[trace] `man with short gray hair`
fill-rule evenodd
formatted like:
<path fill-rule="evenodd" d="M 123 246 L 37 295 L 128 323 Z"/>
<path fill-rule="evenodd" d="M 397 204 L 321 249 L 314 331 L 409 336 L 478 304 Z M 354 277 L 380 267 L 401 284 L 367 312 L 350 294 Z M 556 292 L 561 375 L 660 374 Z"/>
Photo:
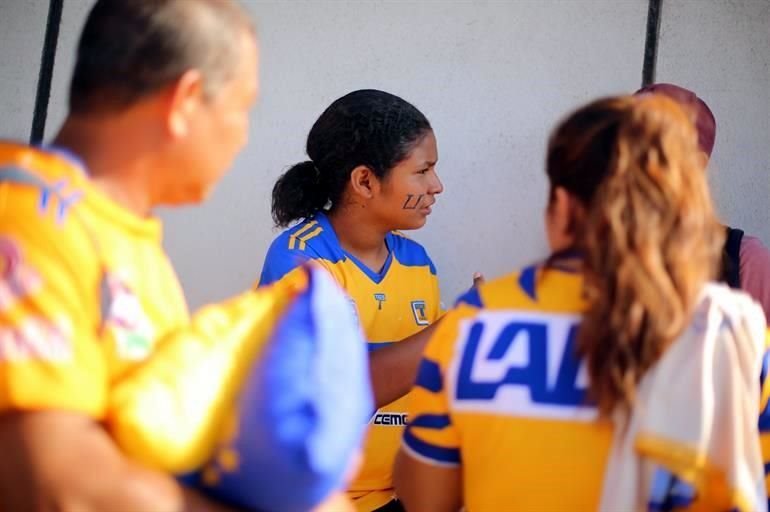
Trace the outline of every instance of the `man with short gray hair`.
<path fill-rule="evenodd" d="M 250 110 L 258 95 L 258 52 L 255 30 L 244 10 L 232 0 L 98 0 L 89 14 L 79 42 L 66 120 L 50 146 L 40 148 L 0 141 L 0 477 L 0 511 L 149 511 L 222 510 L 226 508 L 179 484 L 170 474 L 198 469 L 206 456 L 203 450 L 174 458 L 181 438 L 212 440 L 224 429 L 225 417 L 260 349 L 258 339 L 271 331 L 283 308 L 311 286 L 312 273 L 298 276 L 294 284 L 266 292 L 247 292 L 227 302 L 209 307 L 190 318 L 180 285 L 162 246 L 162 225 L 151 213 L 156 207 L 198 203 L 207 197 L 247 141 Z M 362 393 L 360 402 L 333 410 L 350 427 L 349 440 L 326 450 L 336 474 L 310 473 L 300 484 L 273 495 L 266 509 L 289 510 L 280 503 L 315 505 L 341 485 L 341 474 L 364 426 L 371 398 Z M 367 390 L 364 343 L 360 342 L 360 369 L 340 384 Z M 245 462 L 229 451 L 222 469 L 233 471 Z M 280 441 L 260 439 L 274 459 L 283 446 Z M 168 361 L 170 352 L 177 357 L 144 380 L 154 361 Z M 276 487 L 268 472 L 257 472 L 252 487 L 263 480 Z M 192 378 L 181 379 L 180 373 L 195 362 Z M 202 479 L 214 484 L 219 475 L 207 472 Z M 152 441 L 163 430 L 167 444 Z M 318 437 L 328 441 L 333 428 Z M 283 464 L 285 475 L 296 468 Z M 263 390 L 283 392 L 280 385 Z"/>

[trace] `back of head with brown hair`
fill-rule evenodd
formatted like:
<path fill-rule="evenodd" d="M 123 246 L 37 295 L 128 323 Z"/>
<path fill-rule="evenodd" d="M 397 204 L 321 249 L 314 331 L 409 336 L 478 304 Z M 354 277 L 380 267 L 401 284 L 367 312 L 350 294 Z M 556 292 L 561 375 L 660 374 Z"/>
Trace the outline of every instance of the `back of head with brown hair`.
<path fill-rule="evenodd" d="M 715 218 L 702 161 L 698 156 L 697 135 L 687 114 L 672 100 L 660 95 L 601 99 L 581 108 L 558 126 L 549 142 L 547 170 L 552 189 L 562 187 L 579 200 L 586 210 L 585 220 L 578 229 L 578 245 L 584 254 L 585 292 L 587 307 L 578 335 L 578 353 L 587 360 L 590 382 L 590 394 L 604 415 L 618 405 L 630 407 L 633 403 L 636 386 L 646 372 L 685 328 L 704 283 L 715 276 L 719 262 L 723 232 Z"/>

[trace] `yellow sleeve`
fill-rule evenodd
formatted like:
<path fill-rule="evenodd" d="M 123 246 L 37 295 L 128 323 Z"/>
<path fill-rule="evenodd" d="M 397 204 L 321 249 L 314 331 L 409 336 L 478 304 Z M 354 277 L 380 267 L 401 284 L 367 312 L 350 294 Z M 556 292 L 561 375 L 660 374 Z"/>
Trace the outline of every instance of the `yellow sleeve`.
<path fill-rule="evenodd" d="M 91 240 L 83 224 L 70 213 L 59 216 L 41 207 L 42 190 L 33 186 L 0 182 L 0 411 L 14 410 L 61 409 L 81 412 L 95 418 L 102 418 L 105 410 L 108 376 L 104 354 L 98 341 L 100 269 Z"/>
<path fill-rule="evenodd" d="M 248 373 L 285 309 L 298 294 L 308 286 L 307 269 L 300 267 L 272 285 L 248 292 L 223 303 L 206 307 L 194 316 L 190 326 L 177 330 L 160 341 L 157 349 L 150 358 L 115 384 L 110 394 L 107 423 L 116 442 L 128 456 L 152 468 L 179 474 L 194 470 L 206 462 L 226 433 L 222 426 L 233 416 L 235 399 Z"/>
<path fill-rule="evenodd" d="M 420 364 L 415 384 L 410 394 L 410 406 L 409 423 L 405 430 L 402 444 L 405 451 L 417 459 L 430 464 L 452 467 L 461 465 L 460 441 L 457 429 L 453 422 L 449 406 L 446 368 L 452 357 L 452 349 L 459 334 L 458 324 L 463 315 L 457 310 L 453 310 L 444 317 L 427 345 Z"/>

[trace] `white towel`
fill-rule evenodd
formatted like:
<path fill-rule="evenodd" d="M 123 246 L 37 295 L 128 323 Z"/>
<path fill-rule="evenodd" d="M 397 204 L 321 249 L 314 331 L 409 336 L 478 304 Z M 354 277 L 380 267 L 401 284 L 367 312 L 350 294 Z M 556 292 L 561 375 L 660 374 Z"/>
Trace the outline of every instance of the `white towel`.
<path fill-rule="evenodd" d="M 614 438 L 605 474 L 600 512 L 627 512 L 646 511 L 655 497 L 653 486 L 659 484 L 664 471 L 678 478 L 684 504 L 688 501 L 687 494 L 695 491 L 696 510 L 714 510 L 767 511 L 764 470 L 759 441 L 758 423 L 760 396 L 759 381 L 765 345 L 765 319 L 761 308 L 746 295 L 719 284 L 708 284 L 701 295 L 689 327 L 669 348 L 658 363 L 643 377 L 638 388 L 635 406 L 629 417 L 616 412 Z"/>

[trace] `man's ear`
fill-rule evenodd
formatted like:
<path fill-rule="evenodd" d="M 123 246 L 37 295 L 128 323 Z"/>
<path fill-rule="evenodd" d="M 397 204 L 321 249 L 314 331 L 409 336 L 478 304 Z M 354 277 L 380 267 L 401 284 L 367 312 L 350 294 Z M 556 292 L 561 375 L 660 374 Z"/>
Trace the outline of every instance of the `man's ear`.
<path fill-rule="evenodd" d="M 350 177 L 350 183 L 351 191 L 359 198 L 368 200 L 374 197 L 379 190 L 380 186 L 379 180 L 374 173 L 369 167 L 363 165 L 359 165 L 352 170 Z"/>
<path fill-rule="evenodd" d="M 199 70 L 187 70 L 166 90 L 164 106 L 167 130 L 173 138 L 182 138 L 189 133 L 192 122 L 192 118 L 203 101 L 203 77 Z"/>

